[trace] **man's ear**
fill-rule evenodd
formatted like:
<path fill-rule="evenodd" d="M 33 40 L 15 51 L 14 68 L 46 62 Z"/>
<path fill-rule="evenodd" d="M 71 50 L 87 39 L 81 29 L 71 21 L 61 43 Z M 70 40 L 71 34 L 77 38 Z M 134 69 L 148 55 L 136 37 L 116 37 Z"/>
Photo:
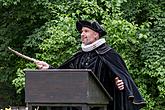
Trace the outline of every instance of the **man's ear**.
<path fill-rule="evenodd" d="M 99 33 L 97 32 L 95 32 L 95 39 L 99 39 Z"/>

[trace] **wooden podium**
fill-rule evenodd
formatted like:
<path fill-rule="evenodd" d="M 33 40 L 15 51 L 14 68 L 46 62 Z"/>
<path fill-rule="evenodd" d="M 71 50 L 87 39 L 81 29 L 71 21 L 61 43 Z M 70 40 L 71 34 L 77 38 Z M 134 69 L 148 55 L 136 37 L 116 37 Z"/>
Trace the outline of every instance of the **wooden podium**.
<path fill-rule="evenodd" d="M 109 104 L 110 100 L 112 100 L 111 96 L 108 93 L 91 70 L 87 69 L 50 69 L 46 70 L 25 70 L 25 101 L 29 110 L 42 108 L 41 110 L 45 109 L 62 110 L 106 110 L 107 108 L 107 104 Z"/>

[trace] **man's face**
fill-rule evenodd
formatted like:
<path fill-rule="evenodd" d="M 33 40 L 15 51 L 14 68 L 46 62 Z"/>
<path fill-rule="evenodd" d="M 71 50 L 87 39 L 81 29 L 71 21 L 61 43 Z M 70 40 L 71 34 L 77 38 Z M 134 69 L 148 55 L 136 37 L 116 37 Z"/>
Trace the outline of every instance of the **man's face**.
<path fill-rule="evenodd" d="M 86 45 L 90 44 L 94 42 L 98 39 L 99 39 L 99 34 L 91 29 L 86 27 L 83 27 L 81 31 L 81 40 L 84 45 Z"/>

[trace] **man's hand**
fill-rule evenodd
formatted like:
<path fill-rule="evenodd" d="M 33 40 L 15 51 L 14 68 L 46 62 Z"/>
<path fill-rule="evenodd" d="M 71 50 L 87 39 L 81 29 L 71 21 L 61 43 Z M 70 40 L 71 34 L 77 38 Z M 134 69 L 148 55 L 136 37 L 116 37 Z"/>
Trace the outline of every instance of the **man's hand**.
<path fill-rule="evenodd" d="M 35 61 L 36 66 L 37 64 L 38 69 L 45 70 L 49 68 L 49 64 L 45 63 L 47 62 L 41 61 Z"/>
<path fill-rule="evenodd" d="M 124 90 L 124 82 L 120 79 L 118 78 L 120 77 L 116 77 L 115 79 L 115 83 L 118 89 L 120 90 Z"/>

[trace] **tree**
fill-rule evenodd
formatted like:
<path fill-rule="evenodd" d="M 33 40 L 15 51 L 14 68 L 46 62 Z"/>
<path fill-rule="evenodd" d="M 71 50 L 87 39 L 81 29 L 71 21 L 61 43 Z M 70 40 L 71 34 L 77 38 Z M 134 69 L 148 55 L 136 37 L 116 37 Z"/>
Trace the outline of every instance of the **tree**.
<path fill-rule="evenodd" d="M 154 107 L 158 110 L 164 108 L 165 87 L 164 80 L 164 46 L 164 21 L 164 13 L 163 0 L 158 1 L 154 0 L 150 1 L 146 0 L 141 1 L 141 0 L 101 0 L 58 0 L 54 1 L 44 0 L 9 0 L 0 0 L 0 9 L 1 7 L 0 16 L 0 42 L 2 42 L 0 46 L 0 61 L 2 62 L 0 65 L 0 97 L 5 103 L 0 103 L 1 107 L 9 105 L 20 105 L 24 104 L 24 89 L 25 79 L 23 69 L 28 68 L 36 68 L 34 64 L 12 54 L 6 48 L 10 46 L 23 53 L 31 57 L 41 60 L 43 60 L 56 67 L 57 67 L 65 61 L 77 51 L 80 47 L 79 33 L 76 31 L 75 22 L 79 19 L 95 19 L 106 28 L 108 34 L 106 37 L 107 43 L 118 51 L 124 59 L 129 69 L 129 71 L 147 102 L 147 107 L 143 110 L 152 110 Z M 13 97 L 17 96 L 17 98 Z"/>

